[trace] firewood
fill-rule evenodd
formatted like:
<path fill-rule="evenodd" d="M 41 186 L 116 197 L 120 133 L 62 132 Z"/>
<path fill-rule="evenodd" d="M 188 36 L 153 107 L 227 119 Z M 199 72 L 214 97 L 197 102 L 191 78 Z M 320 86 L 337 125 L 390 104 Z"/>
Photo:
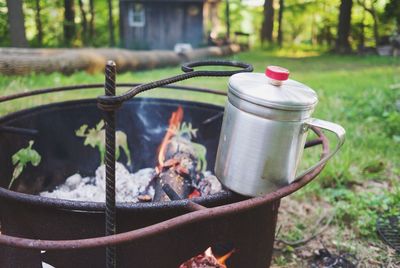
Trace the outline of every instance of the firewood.
<path fill-rule="evenodd" d="M 196 166 L 197 168 L 197 160 L 193 149 L 190 144 L 189 140 L 178 138 L 173 138 L 168 145 L 165 155 L 165 160 L 156 180 L 155 185 L 155 194 L 153 200 L 154 202 L 165 201 L 170 201 L 169 197 L 165 193 L 162 188 L 166 183 L 182 198 L 187 198 L 193 189 L 193 184 L 196 179 L 197 173 Z"/>
<path fill-rule="evenodd" d="M 159 174 L 155 184 L 155 194 L 153 200 L 154 202 L 171 201 L 167 195 L 162 188 L 167 183 L 179 196 L 186 199 L 191 192 L 192 188 L 192 184 L 190 180 L 180 175 L 180 173 L 174 168 L 169 168 Z"/>

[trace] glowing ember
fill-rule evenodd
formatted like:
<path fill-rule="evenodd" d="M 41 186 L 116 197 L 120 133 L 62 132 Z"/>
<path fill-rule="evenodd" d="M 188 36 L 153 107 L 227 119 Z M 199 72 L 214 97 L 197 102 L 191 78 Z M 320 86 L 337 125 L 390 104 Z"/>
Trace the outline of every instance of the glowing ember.
<path fill-rule="evenodd" d="M 227 268 L 226 264 L 225 263 L 228 258 L 233 254 L 235 250 L 233 250 L 229 252 L 223 256 L 219 257 L 216 257 L 213 253 L 211 247 L 210 247 L 205 250 L 205 252 L 198 255 L 181 264 L 179 268 Z"/>
<path fill-rule="evenodd" d="M 188 198 L 190 199 L 198 197 L 202 196 L 201 195 L 201 193 L 196 189 L 195 188 L 191 194 L 189 194 Z"/>
<path fill-rule="evenodd" d="M 178 130 L 183 118 L 183 110 L 181 106 L 179 106 L 177 110 L 171 114 L 171 116 L 169 120 L 169 125 L 166 133 L 160 145 L 158 155 L 158 167 L 156 167 L 157 174 L 158 173 L 159 173 L 162 168 L 164 164 L 165 158 L 165 153 L 167 146 L 169 143 L 172 137 L 175 136 Z"/>

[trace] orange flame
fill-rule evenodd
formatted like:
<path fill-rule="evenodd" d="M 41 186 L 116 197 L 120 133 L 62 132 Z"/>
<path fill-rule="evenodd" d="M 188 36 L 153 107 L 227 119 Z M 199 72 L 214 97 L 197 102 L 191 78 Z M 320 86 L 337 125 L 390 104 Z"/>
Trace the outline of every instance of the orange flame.
<path fill-rule="evenodd" d="M 169 120 L 169 125 L 166 133 L 159 147 L 158 152 L 158 166 L 157 166 L 155 171 L 160 172 L 165 160 L 165 155 L 167 146 L 174 135 L 176 135 L 183 118 L 183 110 L 181 106 L 179 106 L 177 110 L 171 114 L 171 116 Z"/>
<path fill-rule="evenodd" d="M 216 257 L 212 252 L 211 247 L 210 247 L 206 249 L 205 254 L 207 256 L 212 257 L 216 259 L 218 264 L 222 266 L 223 268 L 227 268 L 226 264 L 225 263 L 228 258 L 235 252 L 235 249 L 232 250 L 226 254 L 220 257 Z"/>
<path fill-rule="evenodd" d="M 225 263 L 228 258 L 235 252 L 235 249 L 232 250 L 226 254 L 222 256 L 217 258 L 218 263 L 223 266 L 226 267 Z"/>

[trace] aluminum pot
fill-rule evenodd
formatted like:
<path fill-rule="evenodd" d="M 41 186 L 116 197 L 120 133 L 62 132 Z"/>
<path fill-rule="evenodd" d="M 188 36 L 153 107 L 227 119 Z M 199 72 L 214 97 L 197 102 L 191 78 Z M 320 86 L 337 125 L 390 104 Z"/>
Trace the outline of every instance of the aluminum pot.
<path fill-rule="evenodd" d="M 228 100 L 226 105 L 215 166 L 215 174 L 226 187 L 238 193 L 248 196 L 257 196 L 266 194 L 291 183 L 308 171 L 330 158 L 337 152 L 344 142 L 345 136 L 345 130 L 340 125 L 322 120 L 310 118 L 318 101 L 317 94 L 310 88 L 305 85 L 290 79 L 288 70 L 275 66 L 269 66 L 265 73 L 241 73 L 231 76 L 229 82 Z M 332 152 L 307 170 L 296 176 L 296 171 L 301 159 L 309 127 L 314 126 L 333 132 L 338 140 L 336 147 Z"/>

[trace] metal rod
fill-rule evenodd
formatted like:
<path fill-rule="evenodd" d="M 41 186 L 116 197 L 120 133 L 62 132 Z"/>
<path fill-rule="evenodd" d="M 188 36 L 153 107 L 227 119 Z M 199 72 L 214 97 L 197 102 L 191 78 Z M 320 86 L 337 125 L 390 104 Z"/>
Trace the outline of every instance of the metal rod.
<path fill-rule="evenodd" d="M 34 129 L 22 128 L 10 126 L 0 126 L 0 132 L 5 132 L 22 135 L 33 136 L 37 136 L 38 134 L 38 130 Z"/>
<path fill-rule="evenodd" d="M 171 186 L 167 183 L 162 186 L 162 188 L 163 190 L 170 199 L 171 201 L 182 200 L 182 199 Z M 188 200 L 185 206 L 189 211 L 196 211 L 206 209 L 208 208 Z"/>
<path fill-rule="evenodd" d="M 223 117 L 224 113 L 225 112 L 221 112 L 219 113 L 218 113 L 215 115 L 205 120 L 200 124 L 205 125 L 206 125 L 211 123 Z"/>
<path fill-rule="evenodd" d="M 112 235 L 116 234 L 116 222 L 115 179 L 115 142 L 116 144 L 115 135 L 115 107 L 114 109 L 106 110 L 104 114 L 105 124 L 105 136 L 106 152 L 105 156 L 106 176 L 106 198 L 105 221 L 106 236 Z M 116 68 L 116 64 L 112 61 L 108 61 L 105 70 L 105 96 L 115 96 L 116 92 L 115 80 Z M 106 268 L 113 268 L 117 267 L 116 260 L 116 245 L 110 245 L 106 247 Z"/>
<path fill-rule="evenodd" d="M 81 90 L 94 89 L 98 89 L 104 87 L 104 84 L 98 83 L 92 84 L 84 84 L 78 85 L 49 88 L 40 89 L 23 92 L 17 93 L 10 95 L 4 96 L 0 96 L 0 103 L 22 98 L 23 98 L 45 94 L 52 93 L 67 91 Z M 196 92 L 203 93 L 209 93 L 217 95 L 225 96 L 227 95 L 226 91 L 205 88 L 193 87 L 189 86 L 173 85 L 163 85 L 159 87 L 161 88 L 177 90 L 183 90 Z M 137 83 L 118 83 L 117 86 L 120 87 L 136 87 L 143 84 Z"/>
<path fill-rule="evenodd" d="M 184 73 L 171 77 L 155 81 L 140 85 L 129 90 L 123 94 L 118 96 L 98 96 L 98 105 L 102 106 L 105 109 L 109 109 L 115 107 L 119 107 L 123 102 L 131 99 L 138 94 L 146 91 L 152 89 L 185 80 L 196 77 L 219 77 L 230 76 L 242 72 L 253 72 L 253 66 L 245 63 L 234 61 L 208 60 L 204 61 L 192 62 L 183 64 L 181 68 Z M 209 70 L 196 70 L 192 67 L 204 67 L 207 66 L 225 66 L 241 68 L 238 70 L 213 71 Z"/>

